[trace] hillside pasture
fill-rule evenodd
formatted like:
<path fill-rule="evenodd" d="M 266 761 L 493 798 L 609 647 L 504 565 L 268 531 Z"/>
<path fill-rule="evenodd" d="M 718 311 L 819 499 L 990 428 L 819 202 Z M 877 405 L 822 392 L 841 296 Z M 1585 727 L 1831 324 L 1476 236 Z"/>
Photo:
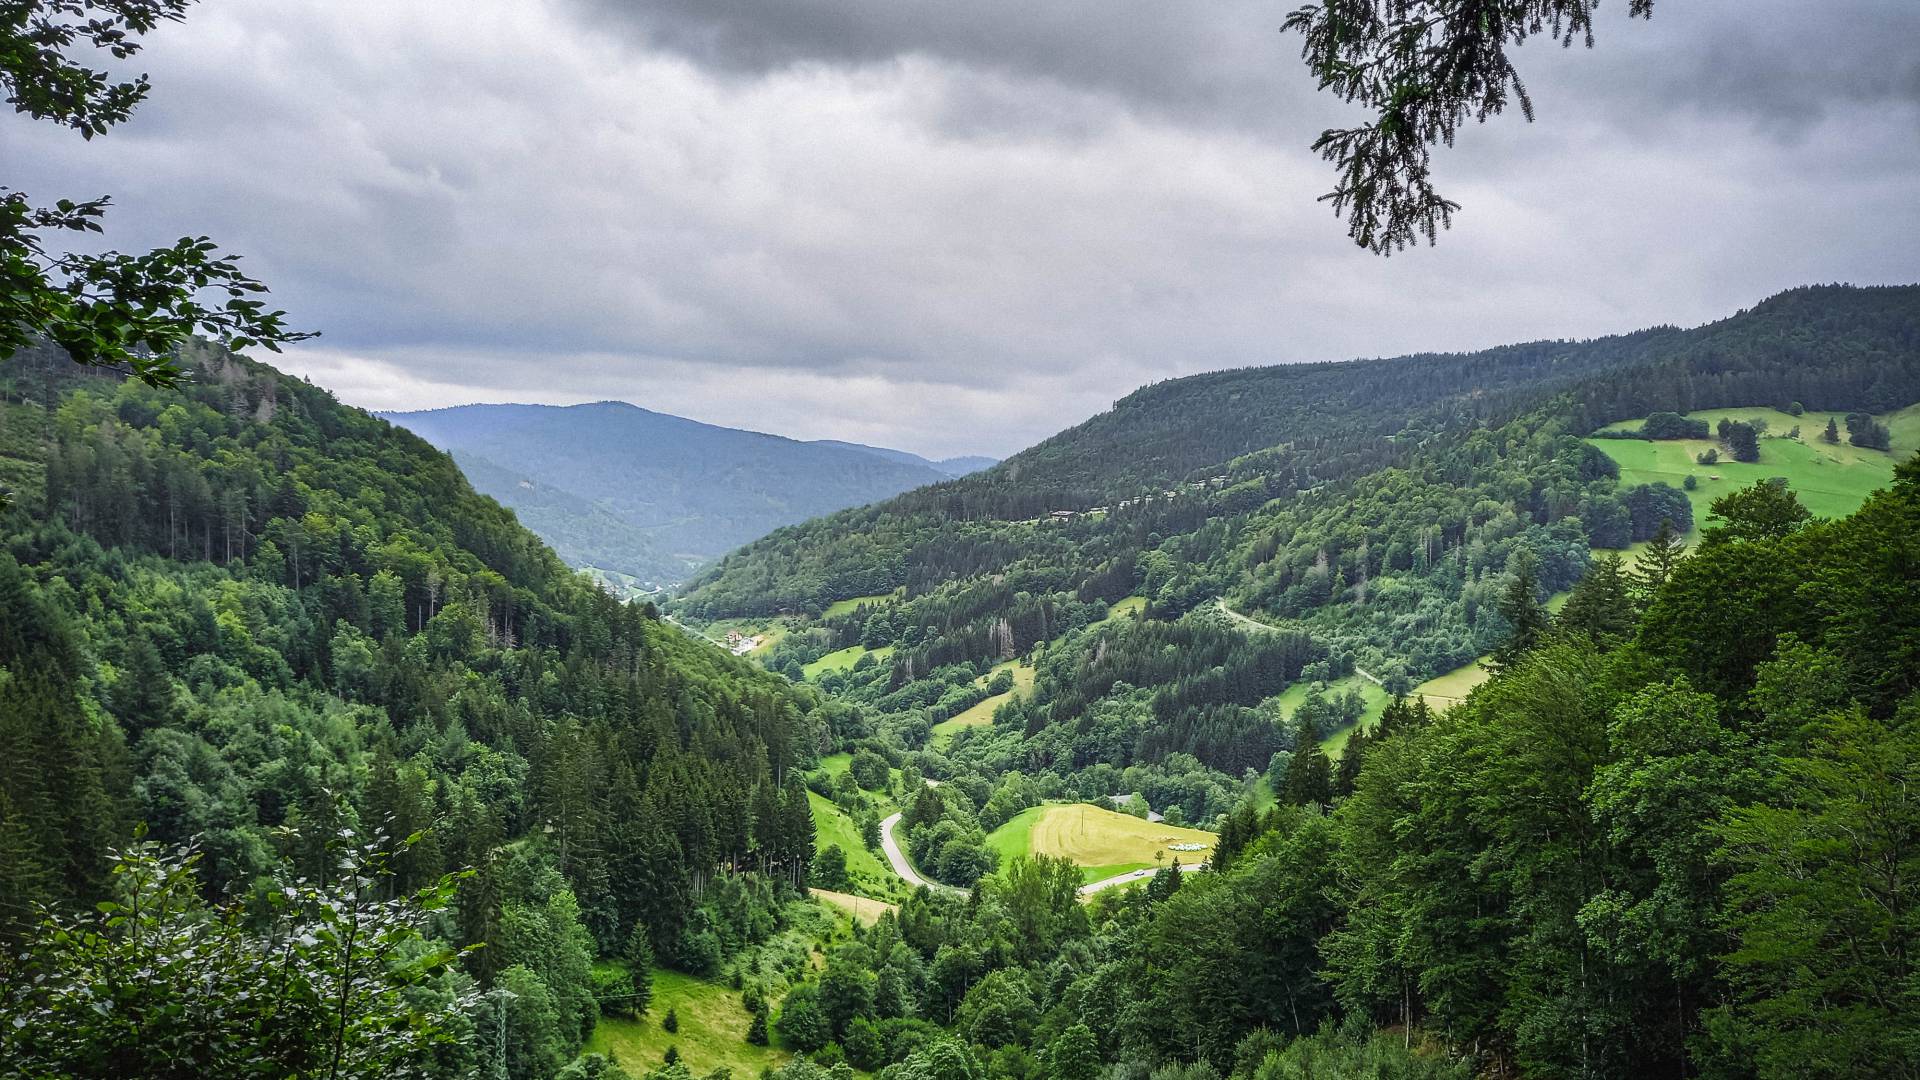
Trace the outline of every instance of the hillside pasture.
<path fill-rule="evenodd" d="M 883 859 L 863 844 L 857 821 L 836 804 L 812 791 L 807 792 L 815 828 L 815 853 L 830 845 L 838 845 L 845 854 L 851 890 L 867 895 L 893 896 L 902 883 Z"/>
<path fill-rule="evenodd" d="M 833 619 L 852 614 L 862 607 L 877 607 L 897 598 L 901 593 L 897 591 L 893 593 L 854 597 L 836 601 L 828 605 L 822 614 L 822 619 Z"/>
<path fill-rule="evenodd" d="M 677 1047 L 682 1062 L 697 1076 L 723 1067 L 739 1077 L 759 1076 L 764 1069 L 777 1068 L 792 1057 L 790 1052 L 774 1047 L 755 1046 L 745 1041 L 751 1018 L 743 1006 L 740 994 L 720 983 L 657 967 L 652 974 L 653 997 L 647 1015 L 639 1020 L 605 1017 L 598 1021 L 584 1051 L 610 1055 L 634 1076 L 662 1067 L 668 1047 Z M 668 1033 L 660 1025 L 670 1007 L 676 1012 L 679 1031 Z"/>
<path fill-rule="evenodd" d="M 1697 488 L 1687 493 L 1698 527 L 1706 522 L 1712 500 L 1771 477 L 1784 477 L 1810 512 L 1819 517 L 1838 518 L 1854 512 L 1871 492 L 1890 483 L 1895 464 L 1920 448 L 1920 405 L 1881 417 L 1894 434 L 1892 452 L 1858 448 L 1846 442 L 1844 414 L 1808 412 L 1799 418 L 1768 408 L 1702 410 L 1688 415 L 1716 426 L 1720 419 L 1765 420 L 1769 428 L 1759 441 L 1760 461 L 1751 463 L 1732 461 L 1721 448 L 1722 459 L 1711 465 L 1698 464 L 1697 457 L 1709 448 L 1719 449 L 1716 440 L 1643 440 L 1589 439 L 1619 465 L 1621 487 L 1660 482 L 1683 490 L 1686 476 L 1695 476 Z M 1819 438 L 1830 415 L 1840 424 L 1842 442 L 1830 445 Z M 1636 428 L 1642 421 L 1632 421 L 1612 426 L 1614 430 Z M 1784 437 L 1796 425 L 1801 428 L 1798 440 Z"/>
<path fill-rule="evenodd" d="M 899 904 L 872 899 L 868 897 L 818 888 L 813 888 L 808 891 L 815 899 L 842 910 L 862 926 L 872 926 L 886 913 L 898 913 Z"/>
<path fill-rule="evenodd" d="M 864 655 L 871 654 L 877 663 L 883 662 L 892 655 L 895 647 L 890 645 L 874 650 L 869 650 L 863 646 L 855 645 L 828 653 L 802 667 L 803 676 L 810 681 L 826 673 L 850 671 Z"/>
<path fill-rule="evenodd" d="M 1029 808 L 988 835 L 988 845 L 1000 855 L 1003 866 L 1015 858 L 1046 854 L 1068 859 L 1081 867 L 1083 880 L 1089 882 L 1178 859 L 1188 867 L 1208 858 L 1217 836 L 1206 831 L 1150 822 L 1115 811 L 1074 802 Z M 1204 845 L 1197 851 L 1174 851 L 1169 845 L 1186 843 Z"/>
<path fill-rule="evenodd" d="M 943 747 L 959 731 L 965 728 L 990 725 L 995 712 L 1000 706 L 1017 697 L 1024 697 L 1032 692 L 1036 671 L 1030 661 L 1024 659 L 1003 662 L 975 680 L 975 684 L 984 687 L 1003 671 L 1011 672 L 1014 687 L 1009 691 L 988 697 L 931 728 L 932 743 L 937 747 Z"/>

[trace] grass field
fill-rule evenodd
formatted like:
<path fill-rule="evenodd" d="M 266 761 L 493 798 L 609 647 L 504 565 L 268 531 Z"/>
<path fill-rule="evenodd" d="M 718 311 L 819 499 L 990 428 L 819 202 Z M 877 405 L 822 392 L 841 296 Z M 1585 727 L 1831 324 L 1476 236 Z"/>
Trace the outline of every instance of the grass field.
<path fill-rule="evenodd" d="M 846 853 L 848 870 L 854 890 L 869 894 L 893 895 L 900 884 L 899 878 L 878 855 L 863 845 L 857 822 L 837 805 L 813 792 L 807 792 L 815 827 L 815 847 L 817 851 L 829 845 L 837 845 Z"/>
<path fill-rule="evenodd" d="M 989 846 L 1001 854 L 1002 866 L 1016 857 L 1044 854 L 1068 858 L 1083 868 L 1083 879 L 1088 882 L 1155 865 L 1157 855 L 1167 862 L 1175 858 L 1189 866 L 1206 858 L 1217 838 L 1213 833 L 1141 820 L 1125 814 L 1084 804 L 1053 804 L 1027 809 L 987 836 Z M 1201 851 L 1172 851 L 1168 845 L 1177 843 L 1198 843 L 1206 846 Z"/>
<path fill-rule="evenodd" d="M 893 653 L 895 646 L 888 645 L 873 651 L 857 645 L 829 653 L 810 663 L 803 665 L 802 672 L 806 679 L 812 680 L 827 672 L 851 670 L 860 659 L 871 651 L 876 663 L 885 661 Z"/>
<path fill-rule="evenodd" d="M 773 1047 L 756 1047 L 744 1041 L 751 1018 L 742 1005 L 740 995 L 719 983 L 663 969 L 653 971 L 653 996 L 648 1015 L 639 1021 L 601 1018 L 584 1050 L 614 1056 L 623 1068 L 635 1075 L 661 1067 L 667 1048 L 677 1047 L 682 1060 L 695 1075 L 704 1075 L 719 1067 L 729 1068 L 735 1077 L 755 1077 L 765 1069 L 778 1067 L 793 1055 Z M 677 1033 L 667 1033 L 659 1026 L 669 1007 L 674 1008 L 680 1026 Z"/>
<path fill-rule="evenodd" d="M 1920 451 L 1920 403 L 1881 417 L 1890 430 L 1892 448 L 1896 457 L 1903 458 Z"/>
<path fill-rule="evenodd" d="M 1365 703 L 1365 708 L 1359 722 L 1323 736 L 1322 748 L 1329 756 L 1338 757 L 1354 727 L 1374 724 L 1390 700 L 1382 687 L 1356 674 L 1328 683 L 1326 689 L 1329 696 L 1342 695 L 1351 690 L 1359 691 Z M 1288 719 L 1304 700 L 1313 684 L 1303 680 L 1288 686 L 1274 700 Z"/>
<path fill-rule="evenodd" d="M 863 605 L 876 606 L 901 596 L 901 590 L 894 593 L 855 597 L 833 602 L 823 612 L 822 619 L 831 619 L 851 614 Z"/>
<path fill-rule="evenodd" d="M 842 892 L 815 888 L 809 890 L 814 898 L 844 911 L 863 926 L 871 926 L 878 922 L 882 914 L 889 912 L 897 912 L 900 905 Z"/>
<path fill-rule="evenodd" d="M 1016 696 L 1026 696 L 1032 692 L 1036 671 L 1029 660 L 1005 661 L 975 680 L 977 685 L 985 686 L 1002 671 L 1010 671 L 1013 679 L 1013 690 L 986 698 L 958 714 L 933 726 L 931 732 L 933 746 L 942 747 L 960 730 L 967 727 L 990 725 L 998 707 Z"/>
<path fill-rule="evenodd" d="M 1484 663 L 1484 659 L 1478 659 L 1462 667 L 1429 680 L 1414 688 L 1413 693 L 1426 699 L 1428 705 L 1435 710 L 1441 710 L 1458 703 L 1475 687 L 1486 681 L 1491 675 Z"/>
<path fill-rule="evenodd" d="M 995 711 L 1002 705 L 1016 696 L 1017 691 L 1010 691 L 990 696 L 952 717 L 931 727 L 931 742 L 937 747 L 942 747 L 959 731 L 965 728 L 990 725 Z"/>
<path fill-rule="evenodd" d="M 1920 448 L 1920 405 L 1881 417 L 1893 433 L 1893 452 L 1862 449 L 1845 442 L 1844 414 L 1809 412 L 1797 418 L 1770 408 L 1702 410 L 1688 415 L 1715 425 L 1720 419 L 1766 420 L 1769 433 L 1760 440 L 1760 461 L 1744 464 L 1725 458 L 1711 466 L 1696 463 L 1698 454 L 1718 444 L 1712 440 L 1588 440 L 1620 464 L 1622 487 L 1658 481 L 1680 488 L 1686 476 L 1695 475 L 1698 487 L 1687 495 L 1694 508 L 1696 527 L 1704 524 L 1714 499 L 1770 477 L 1784 476 L 1803 504 L 1816 516 L 1834 518 L 1854 512 L 1871 491 L 1889 484 L 1895 464 Z M 1843 442 L 1829 445 L 1819 437 L 1831 415 L 1841 426 Z M 1796 425 L 1802 430 L 1799 440 L 1780 437 Z M 1614 425 L 1614 429 L 1638 427 L 1640 420 Z"/>
<path fill-rule="evenodd" d="M 1108 614 L 1101 619 L 1089 624 L 1089 628 L 1096 627 L 1116 619 L 1132 617 L 1145 610 L 1147 599 L 1143 596 L 1129 596 L 1113 603 L 1110 607 Z"/>

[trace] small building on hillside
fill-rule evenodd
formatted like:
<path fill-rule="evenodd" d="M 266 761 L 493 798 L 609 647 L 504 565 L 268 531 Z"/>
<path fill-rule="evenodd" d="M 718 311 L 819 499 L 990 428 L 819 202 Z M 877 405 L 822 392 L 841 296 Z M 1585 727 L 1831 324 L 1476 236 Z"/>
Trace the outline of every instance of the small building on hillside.
<path fill-rule="evenodd" d="M 1135 797 L 1131 792 L 1106 796 L 1107 800 L 1118 810 L 1125 813 Z M 1146 809 L 1145 820 L 1154 823 L 1164 822 L 1164 816 L 1154 811 L 1148 805 Z"/>

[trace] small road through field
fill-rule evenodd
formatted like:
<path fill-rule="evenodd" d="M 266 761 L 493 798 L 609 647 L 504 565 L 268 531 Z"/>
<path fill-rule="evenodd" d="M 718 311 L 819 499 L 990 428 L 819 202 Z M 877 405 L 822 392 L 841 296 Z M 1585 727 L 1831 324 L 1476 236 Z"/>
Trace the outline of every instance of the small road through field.
<path fill-rule="evenodd" d="M 885 855 L 896 874 L 911 886 L 929 888 L 936 891 L 959 893 L 964 891 L 943 883 L 927 879 L 918 874 L 896 841 L 895 830 L 903 815 L 897 812 L 881 821 L 881 844 Z"/>
<path fill-rule="evenodd" d="M 1086 884 L 1079 888 L 1078 893 L 1083 899 L 1106 889 L 1151 877 L 1159 868 L 1155 867 L 1136 870 Z M 1204 870 L 1208 865 L 1205 861 L 1190 866 L 1181 865 L 1182 873 Z"/>

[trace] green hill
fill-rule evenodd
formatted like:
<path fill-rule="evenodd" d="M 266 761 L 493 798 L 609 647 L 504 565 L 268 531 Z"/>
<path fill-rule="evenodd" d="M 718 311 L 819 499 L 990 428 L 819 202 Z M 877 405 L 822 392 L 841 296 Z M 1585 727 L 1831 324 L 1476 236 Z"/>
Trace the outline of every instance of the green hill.
<path fill-rule="evenodd" d="M 302 883 L 337 884 L 348 840 L 373 843 L 392 879 L 371 878 L 341 905 L 382 903 L 469 868 L 423 947 L 467 948 L 456 973 L 409 989 L 411 1009 L 465 1008 L 465 1026 L 509 1033 L 462 1045 L 471 1071 L 491 1074 L 490 1056 L 564 1064 L 600 1015 L 592 964 L 647 948 L 666 966 L 700 971 L 770 938 L 804 883 L 815 833 L 800 776 L 818 743 L 818 698 L 612 598 L 570 569 L 499 504 L 473 491 L 450 458 L 413 435 L 258 363 L 204 347 L 181 356 L 189 379 L 177 390 L 155 390 L 79 367 L 49 348 L 12 356 L 0 370 L 0 449 L 14 494 L 0 518 L 0 984 L 19 985 L 10 966 L 22 942 L 50 942 L 36 927 L 36 904 L 75 918 L 132 885 L 108 872 L 108 852 L 136 838 L 197 851 L 190 887 L 159 902 L 183 905 L 197 893 L 243 910 Z M 196 961 L 149 974 L 152 988 L 193 972 Z M 250 1000 L 230 1000 L 221 1015 L 252 1016 Z"/>
<path fill-rule="evenodd" d="M 1531 564 L 1541 601 L 1564 594 L 1584 575 L 1596 549 L 1630 549 L 1654 533 L 1665 497 L 1681 501 L 1704 523 L 1712 496 L 1784 474 L 1816 514 L 1839 517 L 1891 478 L 1894 455 L 1810 443 L 1828 413 L 1876 412 L 1910 441 L 1920 376 L 1920 287 L 1795 289 L 1710 325 L 1441 355 L 1218 372 L 1145 387 L 1100 415 L 979 474 L 781 530 L 722 559 L 671 603 L 690 618 L 781 618 L 787 631 L 763 662 L 801 675 L 863 711 L 870 733 L 918 755 L 927 774 L 994 781 L 1009 768 L 1055 780 L 1074 799 L 1139 789 L 1157 811 L 1177 805 L 1190 821 L 1212 821 L 1240 798 L 1247 777 L 1294 750 L 1308 684 L 1332 687 L 1305 710 L 1332 754 L 1344 751 L 1344 733 L 1380 714 L 1385 698 L 1433 679 L 1429 699 L 1448 704 L 1476 680 L 1460 677 L 1508 635 L 1500 599 L 1517 566 Z M 1803 440 L 1763 439 L 1761 462 L 1699 476 L 1693 493 L 1679 491 L 1697 448 L 1590 437 L 1658 410 L 1749 413 L 1753 402 L 1803 403 Z M 1031 695 L 985 694 L 982 674 L 1014 657 L 1031 661 L 1037 677 Z M 1108 620 L 1123 599 L 1145 617 Z M 1779 413 L 1768 433 L 1782 436 L 1793 424 Z"/>

